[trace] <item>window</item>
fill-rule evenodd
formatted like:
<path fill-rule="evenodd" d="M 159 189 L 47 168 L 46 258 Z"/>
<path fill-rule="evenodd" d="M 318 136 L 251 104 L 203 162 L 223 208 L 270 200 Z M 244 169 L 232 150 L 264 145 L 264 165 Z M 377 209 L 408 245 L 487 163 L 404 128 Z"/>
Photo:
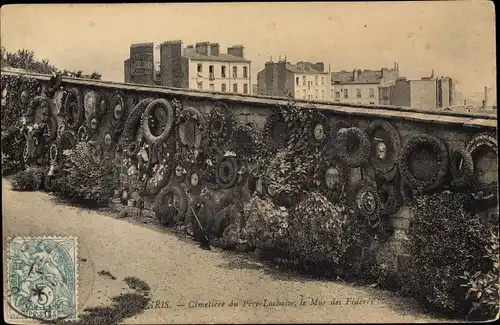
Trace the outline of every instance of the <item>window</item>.
<path fill-rule="evenodd" d="M 248 94 L 248 84 L 245 83 L 243 86 L 243 93 Z"/>
<path fill-rule="evenodd" d="M 204 89 L 203 88 L 203 83 L 199 82 L 197 85 L 197 88 L 200 90 Z"/>
<path fill-rule="evenodd" d="M 315 85 L 318 85 L 318 76 L 315 76 Z"/>
<path fill-rule="evenodd" d="M 238 92 L 238 86 L 235 82 L 235 84 L 233 84 L 233 92 L 236 93 Z"/>
<path fill-rule="evenodd" d="M 202 65 L 200 62 L 197 66 L 197 70 L 199 74 L 200 73 L 202 72 Z"/>
<path fill-rule="evenodd" d="M 338 100 L 340 99 L 340 91 L 335 91 L 335 99 Z"/>
<path fill-rule="evenodd" d="M 324 85 L 324 78 L 322 75 L 321 80 L 321 85 Z"/>
<path fill-rule="evenodd" d="M 369 88 L 369 96 L 370 98 L 374 98 L 375 97 L 375 93 L 374 88 Z"/>
<path fill-rule="evenodd" d="M 222 78 L 226 78 L 226 66 L 221 66 L 221 76 Z"/>
<path fill-rule="evenodd" d="M 306 99 L 306 91 L 304 88 L 303 93 L 303 98 Z"/>
<path fill-rule="evenodd" d="M 348 98 L 348 89 L 344 89 L 344 98 Z"/>
<path fill-rule="evenodd" d="M 215 90 L 213 82 L 212 84 L 209 84 L 209 89 L 213 91 Z"/>
<path fill-rule="evenodd" d="M 389 98 L 389 90 L 390 89 L 387 88 L 383 89 L 383 98 L 384 100 L 388 100 Z"/>
<path fill-rule="evenodd" d="M 237 67 L 235 67 L 237 66 L 233 67 L 233 78 L 237 78 Z"/>
<path fill-rule="evenodd" d="M 306 77 L 304 76 L 302 77 L 303 83 L 304 87 L 306 84 Z"/>
<path fill-rule="evenodd" d="M 215 66 L 211 65 L 209 67 L 209 78 L 210 80 L 214 80 L 215 78 L 214 71 L 214 67 Z"/>
<path fill-rule="evenodd" d="M 361 94 L 361 88 L 357 88 L 357 98 L 361 98 L 362 97 Z"/>
<path fill-rule="evenodd" d="M 248 69 L 247 67 L 243 67 L 243 78 L 248 78 Z"/>
<path fill-rule="evenodd" d="M 299 83 L 299 77 L 296 77 L 296 84 L 298 87 Z"/>
<path fill-rule="evenodd" d="M 321 90 L 321 98 L 324 99 L 324 90 Z"/>
<path fill-rule="evenodd" d="M 221 86 L 221 90 L 222 92 L 226 92 L 227 90 L 226 89 L 226 85 L 224 82 Z"/>
<path fill-rule="evenodd" d="M 316 89 L 315 92 L 315 98 L 318 99 L 318 89 Z"/>

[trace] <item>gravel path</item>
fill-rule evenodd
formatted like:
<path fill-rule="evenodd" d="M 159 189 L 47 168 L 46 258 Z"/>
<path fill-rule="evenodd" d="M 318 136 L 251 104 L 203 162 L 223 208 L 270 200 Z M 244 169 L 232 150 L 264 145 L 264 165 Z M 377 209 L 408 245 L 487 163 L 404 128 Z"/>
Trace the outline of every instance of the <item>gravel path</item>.
<path fill-rule="evenodd" d="M 149 284 L 154 307 L 137 316 L 127 319 L 126 323 L 144 324 L 153 323 L 264 323 L 285 322 L 289 323 L 318 322 L 328 323 L 367 322 L 434 322 L 440 320 L 424 314 L 416 309 L 414 301 L 372 288 L 358 287 L 336 282 L 317 280 L 282 273 L 268 268 L 262 264 L 244 255 L 217 250 L 207 251 L 201 249 L 193 242 L 149 225 L 117 219 L 107 214 L 57 203 L 51 195 L 40 192 L 13 192 L 8 181 L 2 178 L 4 241 L 6 236 L 77 235 L 79 244 L 79 297 L 80 309 L 110 303 L 110 298 L 128 290 L 122 278 L 134 275 Z M 112 274 L 116 279 L 100 275 L 99 271 L 106 271 Z M 238 306 L 230 306 L 231 301 L 238 302 Z M 296 306 L 281 306 L 296 302 Z M 306 305 L 299 304 L 302 297 Z M 317 298 L 318 305 L 311 304 Z M 279 300 L 278 306 L 271 305 Z M 324 305 L 318 301 L 325 301 Z"/>

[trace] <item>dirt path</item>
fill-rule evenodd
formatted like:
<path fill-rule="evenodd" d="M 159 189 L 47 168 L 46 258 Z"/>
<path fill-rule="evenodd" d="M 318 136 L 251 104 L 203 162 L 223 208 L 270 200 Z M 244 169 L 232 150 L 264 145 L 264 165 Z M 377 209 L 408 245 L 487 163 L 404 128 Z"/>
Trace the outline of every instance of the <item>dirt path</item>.
<path fill-rule="evenodd" d="M 321 322 L 325 323 L 350 322 L 433 322 L 440 320 L 423 314 L 415 308 L 415 302 L 389 293 L 370 288 L 356 287 L 341 283 L 316 280 L 277 272 L 244 255 L 216 250 L 208 251 L 198 248 L 194 242 L 152 227 L 117 219 L 102 213 L 56 203 L 51 195 L 40 192 L 13 192 L 8 181 L 2 179 L 2 201 L 4 236 L 77 235 L 79 244 L 79 296 L 80 308 L 109 304 L 110 298 L 128 290 L 122 279 L 128 276 L 135 276 L 150 284 L 154 307 L 137 316 L 127 319 L 125 323 L 226 323 Z M 255 306 L 256 301 L 268 305 L 278 300 L 282 303 L 295 300 L 298 306 Z M 208 303 L 218 307 L 192 307 L 195 303 Z M 106 271 L 112 274 L 116 279 L 100 275 L 99 271 Z M 312 301 L 316 299 L 327 302 L 323 305 L 313 305 Z M 239 306 L 229 306 L 231 301 L 238 302 Z M 331 301 L 340 301 L 337 305 L 332 305 Z M 305 305 L 300 305 L 301 298 L 305 301 Z M 364 304 L 352 304 L 353 300 Z"/>

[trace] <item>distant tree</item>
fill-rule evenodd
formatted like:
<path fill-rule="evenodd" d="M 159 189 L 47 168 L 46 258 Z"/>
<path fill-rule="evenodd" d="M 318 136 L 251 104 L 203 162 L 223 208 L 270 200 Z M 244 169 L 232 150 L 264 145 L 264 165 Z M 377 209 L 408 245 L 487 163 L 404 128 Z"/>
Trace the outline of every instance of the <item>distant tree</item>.
<path fill-rule="evenodd" d="M 75 72 L 64 69 L 62 71 L 51 65 L 48 59 L 44 59 L 40 60 L 36 59 L 34 51 L 25 49 L 19 50 L 13 53 L 8 52 L 2 45 L 1 50 L 1 66 L 22 69 L 38 73 L 47 74 L 51 74 L 52 72 L 59 73 L 64 76 L 70 76 L 78 78 L 83 78 L 101 80 L 102 75 L 98 72 L 94 72 L 90 75 L 84 74 L 82 70 Z"/>

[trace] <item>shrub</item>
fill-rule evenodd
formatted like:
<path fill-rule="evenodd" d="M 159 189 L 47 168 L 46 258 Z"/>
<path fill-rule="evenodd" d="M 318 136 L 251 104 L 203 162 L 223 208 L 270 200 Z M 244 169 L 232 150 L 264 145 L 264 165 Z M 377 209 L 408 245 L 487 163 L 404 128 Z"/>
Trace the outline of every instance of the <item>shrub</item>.
<path fill-rule="evenodd" d="M 410 266 L 404 276 L 404 280 L 409 286 L 411 294 L 443 312 L 460 313 L 466 313 L 472 305 L 465 298 L 465 289 L 460 287 L 464 280 L 458 278 L 466 272 L 473 273 L 479 270 L 483 272 L 488 271 L 488 260 L 484 258 L 486 252 L 485 248 L 489 240 L 488 235 L 487 225 L 464 209 L 464 204 L 470 200 L 468 195 L 446 191 L 432 195 L 417 197 L 416 204 L 412 209 L 415 213 L 410 228 L 408 246 L 409 254 L 413 256 Z"/>
<path fill-rule="evenodd" d="M 40 189 L 43 183 L 43 179 L 46 173 L 45 168 L 41 167 L 28 167 L 26 170 L 18 172 L 14 177 L 12 181 L 12 186 L 14 191 L 35 191 Z"/>
<path fill-rule="evenodd" d="M 477 271 L 476 273 L 472 274 L 466 271 L 464 273 L 460 278 L 464 279 L 466 283 L 461 286 L 468 289 L 465 299 L 470 300 L 472 304 L 472 309 L 468 312 L 468 316 L 478 319 L 485 320 L 490 320 L 495 318 L 499 311 L 499 307 L 500 303 L 499 298 L 499 292 L 500 288 L 499 279 L 499 270 L 500 266 L 498 233 L 494 232 L 491 232 L 489 242 L 485 249 L 486 249 L 486 254 L 484 257 L 488 259 L 491 263 L 491 267 L 487 272 Z"/>
<path fill-rule="evenodd" d="M 245 238 L 251 247 L 262 249 L 276 249 L 282 246 L 285 240 L 286 232 L 288 225 L 288 213 L 286 209 L 287 208 L 275 206 L 271 201 L 256 197 L 252 197 L 250 201 L 243 207 L 243 216 L 246 221 L 245 226 L 242 231 L 244 240 Z"/>
<path fill-rule="evenodd" d="M 13 129 L 9 131 L 2 132 L 1 144 L 2 158 L 2 175 L 4 176 L 11 175 L 24 169 L 25 165 L 23 159 L 23 152 L 25 145 L 26 141 L 24 137 L 20 133 L 17 129 Z"/>
<path fill-rule="evenodd" d="M 107 202 L 113 195 L 115 190 L 119 185 L 119 178 L 114 167 L 113 159 L 106 157 L 100 157 L 93 154 L 90 146 L 86 143 L 82 142 L 77 144 L 75 148 L 71 150 L 66 150 L 63 152 L 65 163 L 63 171 L 63 181 L 61 191 L 61 196 L 65 198 L 83 203 L 100 205 Z"/>
<path fill-rule="evenodd" d="M 358 233 L 352 234 L 348 230 L 354 226 L 352 222 L 356 219 L 351 211 L 342 205 L 333 205 L 324 195 L 314 192 L 309 195 L 293 209 L 290 215 L 289 223 L 288 236 L 287 236 L 291 257 L 298 260 L 300 264 L 310 265 L 314 268 L 320 267 L 325 268 L 338 267 L 344 258 L 348 248 L 358 242 L 357 237 Z"/>

